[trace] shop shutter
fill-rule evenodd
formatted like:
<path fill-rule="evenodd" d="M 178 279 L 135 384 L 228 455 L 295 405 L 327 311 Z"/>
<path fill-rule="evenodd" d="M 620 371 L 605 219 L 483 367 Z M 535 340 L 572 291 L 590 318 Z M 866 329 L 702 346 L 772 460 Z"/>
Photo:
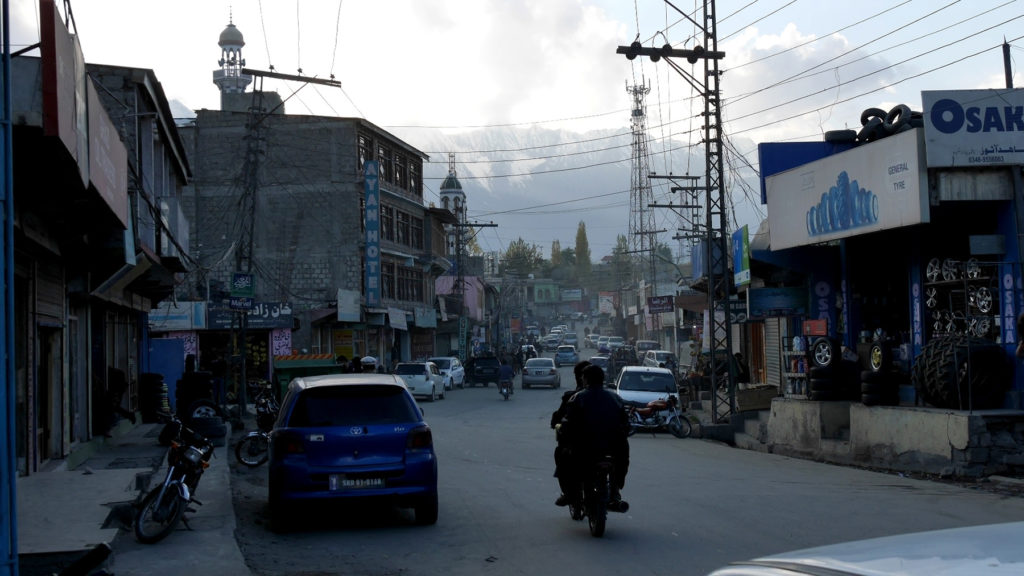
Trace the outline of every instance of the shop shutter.
<path fill-rule="evenodd" d="M 37 265 L 37 276 L 36 281 L 37 315 L 42 316 L 51 323 L 63 326 L 65 295 L 63 269 L 60 263 L 56 262 L 40 260 Z"/>
<path fill-rule="evenodd" d="M 776 318 L 767 318 L 764 323 L 765 347 L 765 363 L 766 367 L 765 384 L 782 385 L 781 371 L 781 360 L 782 340 L 780 324 L 780 319 Z"/>

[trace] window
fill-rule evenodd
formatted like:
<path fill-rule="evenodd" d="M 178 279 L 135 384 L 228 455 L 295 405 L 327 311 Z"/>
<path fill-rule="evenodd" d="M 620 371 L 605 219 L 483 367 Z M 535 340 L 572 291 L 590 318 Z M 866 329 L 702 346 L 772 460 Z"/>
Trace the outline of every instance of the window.
<path fill-rule="evenodd" d="M 422 250 L 424 246 L 424 226 L 423 219 L 414 217 L 411 217 L 411 241 L 410 246 L 413 248 Z"/>
<path fill-rule="evenodd" d="M 395 241 L 394 213 L 394 209 L 389 206 L 382 205 L 380 209 L 381 214 L 380 227 L 380 236 L 382 240 Z"/>
<path fill-rule="evenodd" d="M 418 197 L 422 198 L 421 179 L 420 177 L 422 161 L 420 158 L 416 157 L 409 162 L 409 181 L 408 190 Z"/>
<path fill-rule="evenodd" d="M 423 272 L 416 268 L 399 267 L 398 272 L 398 292 L 397 299 L 407 301 L 423 302 Z"/>
<path fill-rule="evenodd" d="M 382 145 L 378 145 L 378 154 L 377 152 L 380 167 L 379 174 L 379 180 L 383 182 L 393 183 L 392 153 L 390 149 Z"/>
<path fill-rule="evenodd" d="M 401 153 L 395 153 L 395 160 L 394 170 L 395 174 L 395 184 L 402 189 L 407 189 L 409 180 L 408 180 L 406 156 Z"/>
<path fill-rule="evenodd" d="M 411 404 L 401 388 L 394 386 L 334 386 L 310 388 L 302 392 L 296 401 L 287 426 L 298 428 L 332 426 L 349 426 L 357 424 L 386 424 L 418 421 L 418 415 L 415 407 Z"/>
<path fill-rule="evenodd" d="M 381 267 L 382 273 L 382 279 L 381 294 L 383 298 L 395 299 L 396 295 L 395 270 L 395 265 L 392 263 L 382 263 Z"/>
<path fill-rule="evenodd" d="M 397 226 L 395 240 L 398 243 L 406 246 L 410 245 L 410 220 L 411 216 L 407 213 L 401 211 L 397 211 Z"/>
<path fill-rule="evenodd" d="M 358 159 L 358 168 L 361 173 L 363 170 L 365 161 L 371 158 L 371 145 L 370 138 L 364 134 L 360 134 L 358 137 L 357 149 Z"/>

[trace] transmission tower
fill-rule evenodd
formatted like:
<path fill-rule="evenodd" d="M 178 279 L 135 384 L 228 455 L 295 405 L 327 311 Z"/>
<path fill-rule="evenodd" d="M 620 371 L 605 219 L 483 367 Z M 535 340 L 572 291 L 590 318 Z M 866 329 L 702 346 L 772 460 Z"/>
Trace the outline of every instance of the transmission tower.
<path fill-rule="evenodd" d="M 650 84 L 628 86 L 627 83 L 626 90 L 632 97 L 631 125 L 632 139 L 629 236 L 630 252 L 638 255 L 639 261 L 647 257 L 647 271 L 641 266 L 635 269 L 635 280 L 646 279 L 654 281 L 654 238 L 655 232 L 654 213 L 649 205 L 654 201 L 649 176 L 650 172 L 647 143 L 646 110 L 645 97 L 650 91 Z"/>

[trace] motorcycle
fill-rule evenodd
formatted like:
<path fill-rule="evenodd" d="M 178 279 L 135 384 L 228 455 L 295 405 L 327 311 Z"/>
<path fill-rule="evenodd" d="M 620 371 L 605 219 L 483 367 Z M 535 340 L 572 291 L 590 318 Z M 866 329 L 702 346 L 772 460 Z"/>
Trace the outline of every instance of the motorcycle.
<path fill-rule="evenodd" d="M 684 416 L 679 408 L 679 401 L 677 395 L 671 394 L 667 398 L 654 400 L 643 406 L 632 405 L 628 406 L 628 419 L 630 427 L 628 434 L 631 436 L 641 430 L 654 432 L 666 428 L 677 438 L 686 438 L 692 433 L 692 425 L 689 419 Z"/>
<path fill-rule="evenodd" d="M 188 522 L 183 517 L 189 504 L 202 504 L 194 497 L 200 479 L 214 453 L 212 442 L 186 426 L 175 416 L 171 416 L 161 433 L 162 437 L 173 437 L 167 452 L 167 471 L 163 482 L 150 491 L 137 506 L 134 522 L 134 532 L 138 541 L 144 543 L 155 543 L 166 537 L 177 525 L 179 521 Z"/>
<path fill-rule="evenodd" d="M 608 454 L 599 460 L 584 477 L 580 485 L 580 494 L 570 502 L 569 509 L 572 519 L 578 521 L 586 517 L 588 521 L 590 532 L 593 537 L 602 537 L 605 531 L 608 511 L 623 513 L 627 512 L 629 507 L 627 502 L 620 500 L 613 503 L 611 499 L 611 491 L 612 474 L 614 467 L 614 458 Z"/>
<path fill-rule="evenodd" d="M 269 459 L 269 434 L 273 427 L 280 408 L 269 386 L 265 386 L 258 394 L 255 399 L 257 429 L 248 433 L 236 444 L 235 453 L 237 459 L 241 464 L 251 467 L 256 467 L 261 465 Z"/>
<path fill-rule="evenodd" d="M 511 380 L 503 380 L 499 382 L 499 389 L 501 394 L 505 400 L 509 400 L 510 396 L 513 394 L 514 384 Z"/>

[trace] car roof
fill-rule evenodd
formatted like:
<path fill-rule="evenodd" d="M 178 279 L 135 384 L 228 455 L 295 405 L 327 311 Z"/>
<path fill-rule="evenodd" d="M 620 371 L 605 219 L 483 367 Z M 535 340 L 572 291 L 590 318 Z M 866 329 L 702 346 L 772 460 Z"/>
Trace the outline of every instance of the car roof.
<path fill-rule="evenodd" d="M 390 374 L 364 373 L 354 373 L 352 374 L 337 374 L 297 377 L 290 382 L 289 388 L 307 389 L 320 387 L 341 386 L 354 386 L 377 385 L 382 386 L 391 385 L 406 388 L 404 381 L 398 376 Z"/>
<path fill-rule="evenodd" d="M 664 373 L 672 376 L 672 372 L 668 368 L 639 366 L 625 366 L 620 370 L 620 375 L 624 373 L 633 372 L 658 373 Z"/>
<path fill-rule="evenodd" d="M 428 358 L 428 361 L 432 361 L 436 359 L 446 359 L 450 360 L 454 359 L 456 360 L 459 358 L 456 356 L 436 356 Z"/>

